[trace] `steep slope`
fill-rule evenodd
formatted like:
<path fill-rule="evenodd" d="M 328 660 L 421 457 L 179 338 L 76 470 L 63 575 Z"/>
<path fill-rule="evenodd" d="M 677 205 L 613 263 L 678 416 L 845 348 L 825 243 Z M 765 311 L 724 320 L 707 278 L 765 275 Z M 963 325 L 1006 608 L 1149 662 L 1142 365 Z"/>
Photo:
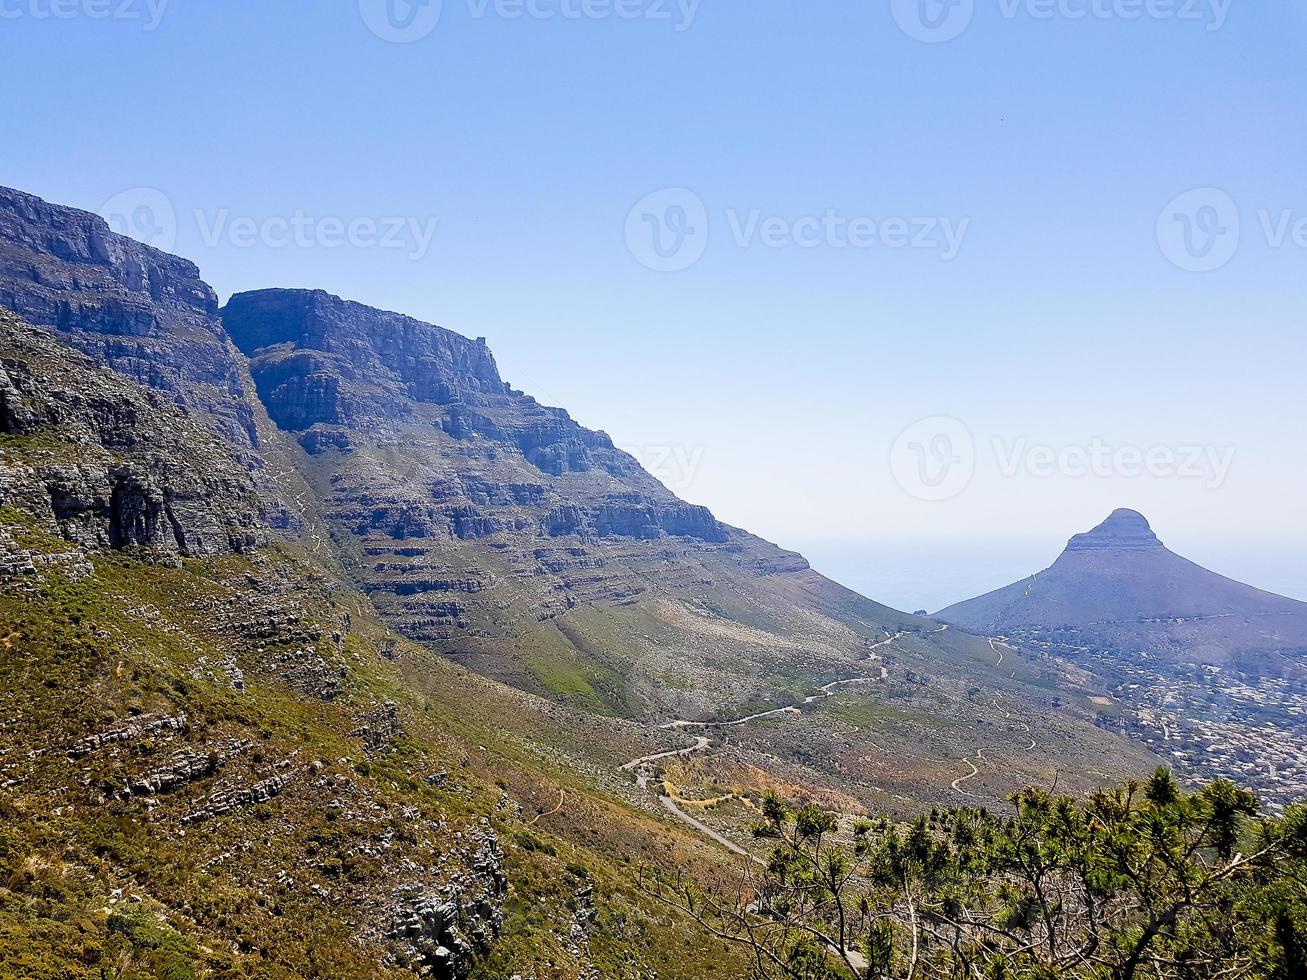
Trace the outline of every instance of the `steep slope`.
<path fill-rule="evenodd" d="M 234 448 L 236 459 L 254 478 L 265 522 L 288 535 L 301 535 L 314 524 L 315 514 L 306 489 L 296 473 L 293 451 L 267 417 L 253 389 L 245 359 L 233 348 L 217 320 L 218 299 L 193 263 L 116 234 L 100 216 L 46 202 L 28 193 L 0 187 L 0 305 L 31 324 L 51 329 L 65 343 L 125 377 L 157 391 L 209 424 L 210 428 Z"/>
<path fill-rule="evenodd" d="M 22 507 L 37 517 L 46 529 L 89 547 L 136 547 L 155 554 L 190 556 L 246 551 L 267 540 L 259 521 L 260 507 L 252 478 L 210 429 L 192 416 L 180 412 L 156 392 L 134 384 L 61 345 L 50 332 L 32 327 L 0 308 L 0 436 L 4 436 L 4 455 L 0 458 L 0 504 Z"/>
<path fill-rule="evenodd" d="M 503 382 L 487 345 L 433 325 L 345 301 L 321 291 L 269 290 L 236 295 L 222 312 L 223 326 L 249 359 L 256 387 L 273 420 L 293 435 L 310 456 L 305 466 L 352 571 L 383 615 L 400 631 L 490 675 L 596 710 L 627 715 L 706 714 L 744 703 L 787 701 L 801 680 L 831 676 L 861 658 L 869 638 L 921 622 L 860 598 L 812 572 L 802 558 L 716 520 L 710 512 L 677 499 L 604 434 L 582 428 L 561 409 L 549 408 Z"/>
<path fill-rule="evenodd" d="M 112 232 L 99 216 L 49 203 L 22 192 L 0 187 L 0 304 L 32 324 L 56 330 L 65 342 L 133 380 L 168 393 L 173 399 L 213 418 L 221 435 L 239 447 L 254 448 L 258 442 L 253 409 L 242 384 L 240 362 L 216 324 L 217 295 L 201 278 L 195 264 Z"/>
<path fill-rule="evenodd" d="M 1268 593 L 1218 575 L 1165 549 L 1142 514 L 1119 509 L 1094 530 L 1074 537 L 1053 566 L 1027 580 L 942 610 L 937 618 L 976 633 L 1007 635 L 1037 631 L 1048 637 L 1073 635 L 1080 641 L 1115 649 L 1144 650 L 1165 656 L 1215 664 L 1248 656 L 1307 653 L 1307 604 Z"/>
<path fill-rule="evenodd" d="M 385 630 L 364 600 L 317 564 L 270 540 L 255 518 L 254 485 L 229 444 L 157 392 L 90 364 L 51 334 L 0 312 L 0 766 L 0 974 L 25 978 L 259 976 L 491 978 L 523 974 L 551 962 L 560 976 L 708 976 L 734 954 L 709 943 L 687 953 L 690 924 L 670 921 L 633 887 L 626 867 L 653 850 L 694 867 L 717 857 L 691 837 L 659 824 L 541 743 L 580 740 L 588 720 L 459 669 Z M 642 744 L 635 730 L 589 725 L 589 744 Z M 538 820 L 563 791 L 578 819 Z"/>

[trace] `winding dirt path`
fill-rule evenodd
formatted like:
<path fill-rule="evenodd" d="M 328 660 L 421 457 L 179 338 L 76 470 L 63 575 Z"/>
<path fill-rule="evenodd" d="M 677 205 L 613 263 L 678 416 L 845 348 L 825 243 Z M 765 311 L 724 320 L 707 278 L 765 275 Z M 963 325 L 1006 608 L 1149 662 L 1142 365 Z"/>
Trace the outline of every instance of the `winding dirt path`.
<path fill-rule="evenodd" d="M 962 783 L 974 778 L 979 775 L 979 769 L 969 758 L 963 761 L 969 766 L 971 772 L 954 780 L 950 785 L 953 790 L 961 795 L 976 799 L 975 795 L 961 788 Z M 976 758 L 983 762 L 988 762 L 984 757 L 985 748 L 977 748 Z"/>
<path fill-rule="evenodd" d="M 560 798 L 558 804 L 551 810 L 537 814 L 528 824 L 528 826 L 534 826 L 541 820 L 546 817 L 551 816 L 559 812 L 563 807 L 565 800 L 565 791 L 560 790 Z"/>
<path fill-rule="evenodd" d="M 995 665 L 996 668 L 1001 666 L 1004 660 L 1006 649 L 999 649 L 994 638 L 989 638 L 988 643 L 993 651 L 998 654 L 998 659 Z"/>
<path fill-rule="evenodd" d="M 888 669 L 882 665 L 876 677 L 864 676 L 838 680 L 823 686 L 817 694 L 807 696 L 799 704 L 760 712 L 738 719 L 716 722 L 700 722 L 677 720 L 657 726 L 658 731 L 695 730 L 737 727 L 758 720 L 786 715 L 801 715 L 801 707 L 831 697 L 837 688 L 859 682 L 884 681 L 888 679 Z M 766 862 L 681 809 L 665 792 L 659 791 L 660 803 L 672 816 L 728 851 L 759 866 L 766 867 Z M 622 766 L 620 771 L 636 773 L 636 785 L 642 790 L 647 789 L 654 774 L 650 767 L 652 763 L 671 758 L 686 758 L 709 749 L 714 744 L 710 737 L 699 735 L 694 746 L 660 752 L 634 759 Z M 868 647 L 863 662 L 874 662 L 881 659 L 876 652 L 915 631 L 902 630 Z M 869 968 L 867 960 L 857 951 L 832 949 L 861 973 Z M 941 625 L 930 633 L 941 633 L 949 629 L 949 625 Z M 973 765 L 973 774 L 957 781 L 959 783 L 978 774 Z M 980 749 L 978 755 L 982 760 L 985 749 Z"/>
<path fill-rule="evenodd" d="M 765 718 L 801 714 L 801 707 L 832 696 L 836 688 L 861 681 L 882 681 L 888 679 L 888 670 L 881 665 L 878 677 L 864 676 L 835 681 L 823 686 L 818 693 L 804 698 L 799 704 L 758 712 L 741 718 L 727 721 L 703 722 L 677 720 L 657 726 L 657 730 L 662 731 L 721 729 L 741 726 Z M 647 789 L 653 774 L 651 764 L 674 758 L 686 758 L 709 749 L 714 741 L 707 736 L 700 735 L 693 746 L 659 752 L 634 759 L 622 766 L 621 771 L 636 773 L 636 784 L 642 789 Z M 663 806 L 676 817 L 738 855 L 752 857 L 749 853 L 680 809 L 673 800 L 660 792 L 659 797 Z M 868 647 L 863 662 L 874 662 L 881 659 L 877 651 L 892 644 L 911 632 L 904 629 Z M 941 632 L 949 628 L 942 626 L 931 632 Z"/>

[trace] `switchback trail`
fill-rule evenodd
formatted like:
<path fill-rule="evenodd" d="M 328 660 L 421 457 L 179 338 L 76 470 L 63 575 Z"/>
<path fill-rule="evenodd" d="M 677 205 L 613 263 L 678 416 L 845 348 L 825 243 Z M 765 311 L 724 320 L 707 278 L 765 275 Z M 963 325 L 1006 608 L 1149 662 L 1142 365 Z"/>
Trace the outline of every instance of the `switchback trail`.
<path fill-rule="evenodd" d="M 801 714 L 801 707 L 832 696 L 836 688 L 861 681 L 888 680 L 888 671 L 882 664 L 877 677 L 856 677 L 835 681 L 823 686 L 818 693 L 804 698 L 799 704 L 760 712 L 735 720 L 714 722 L 673 721 L 657 726 L 660 731 L 738 727 L 753 721 L 776 716 Z M 658 792 L 660 803 L 671 815 L 730 852 L 759 866 L 766 867 L 766 862 L 684 811 L 663 791 Z M 713 743 L 711 738 L 700 735 L 693 746 L 659 752 L 634 759 L 622 766 L 621 771 L 636 773 L 636 786 L 646 790 L 653 775 L 649 764 L 672 758 L 686 758 L 709 749 Z M 873 662 L 880 659 L 876 651 L 891 644 L 914 631 L 902 630 L 868 647 L 863 662 Z M 856 951 L 831 948 L 859 972 L 865 972 L 869 965 L 864 957 Z M 940 633 L 949 629 L 949 625 L 942 625 L 929 632 Z"/>
<path fill-rule="evenodd" d="M 887 680 L 888 670 L 881 665 L 878 677 L 861 676 L 832 682 L 822 687 L 818 693 L 804 698 L 799 704 L 763 711 L 730 721 L 702 722 L 677 720 L 657 726 L 657 730 L 711 729 L 737 727 L 758 720 L 770 717 L 801 714 L 801 707 L 832 696 L 838 687 L 862 681 Z M 647 788 L 652 774 L 648 767 L 653 763 L 672 758 L 686 758 L 709 749 L 713 743 L 708 736 L 698 736 L 694 746 L 668 750 L 637 758 L 623 765 L 622 771 L 635 772 L 637 785 L 642 789 Z M 697 829 L 734 853 L 749 856 L 747 852 L 679 809 L 673 801 L 660 791 L 659 795 L 663 806 L 684 822 Z M 873 662 L 880 659 L 877 651 L 892 644 L 913 631 L 902 630 L 868 647 L 863 662 Z M 930 632 L 938 633 L 949 629 L 946 624 Z"/>

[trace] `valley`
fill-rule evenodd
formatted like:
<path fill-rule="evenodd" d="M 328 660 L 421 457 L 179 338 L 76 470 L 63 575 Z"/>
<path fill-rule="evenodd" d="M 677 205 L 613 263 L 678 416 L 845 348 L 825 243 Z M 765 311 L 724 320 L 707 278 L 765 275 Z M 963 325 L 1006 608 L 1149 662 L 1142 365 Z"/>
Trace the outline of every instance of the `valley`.
<path fill-rule="evenodd" d="M 215 974 L 428 976 L 458 980 L 740 975 L 740 949 L 706 939 L 642 888 L 645 868 L 668 865 L 701 880 L 767 864 L 770 844 L 753 833 L 771 798 L 828 808 L 846 823 L 872 818 L 909 822 L 953 806 L 997 808 L 1030 785 L 1078 797 L 1189 758 L 1189 729 L 1167 716 L 1161 744 L 1105 720 L 1088 664 L 1023 635 L 891 610 L 815 573 L 804 559 L 679 500 L 608 439 L 504 383 L 485 342 L 313 290 L 268 290 L 234 296 L 223 309 L 192 265 L 111 233 L 99 218 L 0 190 L 0 640 L 1 644 L 0 856 L 11 885 L 0 896 L 0 940 L 42 957 L 22 965 L 33 975 L 88 976 L 113 959 L 156 972 L 196 963 Z M 32 947 L 30 938 L 49 923 L 81 922 Z"/>

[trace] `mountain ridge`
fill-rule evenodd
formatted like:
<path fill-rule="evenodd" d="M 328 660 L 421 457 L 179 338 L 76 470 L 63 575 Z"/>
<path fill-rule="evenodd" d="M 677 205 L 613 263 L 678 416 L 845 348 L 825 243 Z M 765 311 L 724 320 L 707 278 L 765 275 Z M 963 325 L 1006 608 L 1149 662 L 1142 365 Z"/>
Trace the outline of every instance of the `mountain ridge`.
<path fill-rule="evenodd" d="M 748 702 L 787 703 L 807 677 L 827 681 L 861 659 L 866 642 L 903 628 L 924 629 L 924 621 L 871 601 L 817 574 L 802 557 L 717 520 L 708 509 L 679 499 L 601 433 L 505 384 L 484 341 L 315 290 L 263 290 L 235 294 L 222 308 L 194 264 L 113 233 L 99 216 L 0 189 L 0 302 L 104 365 L 162 393 L 227 439 L 257 486 L 263 524 L 345 570 L 396 630 L 492 677 L 592 710 L 626 715 L 703 717 Z"/>

